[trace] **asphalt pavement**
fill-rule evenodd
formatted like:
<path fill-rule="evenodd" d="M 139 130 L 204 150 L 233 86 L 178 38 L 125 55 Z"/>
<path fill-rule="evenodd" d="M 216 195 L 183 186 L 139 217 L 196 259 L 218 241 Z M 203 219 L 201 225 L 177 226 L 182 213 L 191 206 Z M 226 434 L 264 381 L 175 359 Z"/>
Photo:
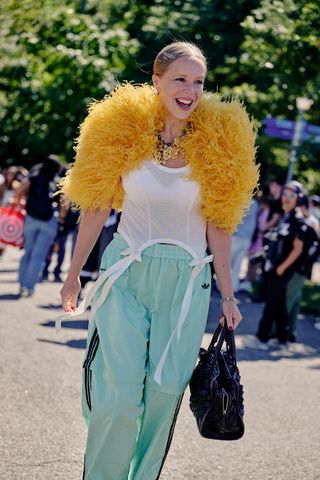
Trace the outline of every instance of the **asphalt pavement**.
<path fill-rule="evenodd" d="M 21 252 L 9 247 L 0 260 L 0 336 L 1 340 L 0 389 L 0 480 L 81 480 L 86 431 L 80 412 L 81 365 L 85 347 L 87 320 L 64 323 L 65 327 L 58 335 L 54 328 L 54 320 L 60 313 L 59 294 L 60 284 L 49 282 L 39 284 L 32 298 L 18 299 L 17 269 Z M 240 306 L 244 319 L 237 331 L 238 358 L 245 395 L 245 419 L 246 431 L 243 439 L 233 442 L 224 442 L 204 439 L 199 436 L 196 425 L 188 406 L 189 392 L 185 394 L 171 449 L 160 480 L 320 480 L 320 332 L 313 327 L 315 318 L 301 316 L 299 321 L 298 342 L 285 351 L 275 350 L 264 352 L 253 348 L 253 340 L 263 305 L 250 302 L 246 295 L 242 295 Z M 208 344 L 219 312 L 218 294 L 213 297 L 204 345 Z"/>

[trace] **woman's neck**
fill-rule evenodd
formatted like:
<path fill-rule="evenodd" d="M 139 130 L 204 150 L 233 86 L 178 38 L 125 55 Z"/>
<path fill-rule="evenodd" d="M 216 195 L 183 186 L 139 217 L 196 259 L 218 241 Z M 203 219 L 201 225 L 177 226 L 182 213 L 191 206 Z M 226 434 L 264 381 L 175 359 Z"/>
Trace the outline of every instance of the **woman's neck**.
<path fill-rule="evenodd" d="M 161 136 L 165 142 L 172 142 L 174 138 L 181 136 L 186 126 L 187 122 L 187 120 L 180 120 L 175 118 L 169 117 L 167 117 L 164 124 L 164 127 L 161 132 Z"/>

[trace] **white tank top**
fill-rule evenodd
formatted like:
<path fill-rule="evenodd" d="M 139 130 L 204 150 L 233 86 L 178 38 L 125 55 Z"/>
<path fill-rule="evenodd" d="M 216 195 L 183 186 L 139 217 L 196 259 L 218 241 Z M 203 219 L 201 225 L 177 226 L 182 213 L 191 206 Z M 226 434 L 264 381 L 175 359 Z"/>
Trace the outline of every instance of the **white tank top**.
<path fill-rule="evenodd" d="M 56 324 L 58 329 L 61 324 L 61 320 L 82 316 L 96 294 L 99 294 L 92 307 L 89 319 L 94 318 L 96 312 L 103 303 L 114 283 L 130 266 L 135 261 L 142 261 L 141 255 L 144 249 L 155 243 L 165 243 L 179 245 L 190 253 L 193 258 L 189 264 L 191 268 L 190 276 L 181 305 L 181 310 L 175 326 L 164 349 L 155 371 L 154 380 L 161 385 L 162 372 L 169 350 L 174 339 L 179 342 L 190 307 L 193 291 L 194 282 L 204 266 L 212 260 L 212 255 L 206 256 L 206 222 L 200 211 L 200 203 L 199 184 L 186 178 L 190 167 L 178 168 L 174 169 L 159 165 L 149 160 L 143 163 L 142 167 L 131 172 L 122 178 L 125 195 L 122 214 L 118 230 L 128 243 L 128 247 L 122 251 L 123 257 L 101 274 L 85 298 L 76 310 L 59 317 Z"/>
<path fill-rule="evenodd" d="M 187 175 L 190 167 L 171 168 L 157 164 L 153 161 L 147 159 L 139 169 L 133 170 L 122 178 L 123 187 L 125 193 L 123 205 L 123 209 L 118 231 L 127 241 L 131 247 L 137 249 L 146 243 L 166 243 L 179 245 L 187 250 L 196 258 L 201 258 L 205 256 L 207 246 L 206 237 L 206 222 L 201 213 L 200 193 L 198 183 L 188 179 Z"/>

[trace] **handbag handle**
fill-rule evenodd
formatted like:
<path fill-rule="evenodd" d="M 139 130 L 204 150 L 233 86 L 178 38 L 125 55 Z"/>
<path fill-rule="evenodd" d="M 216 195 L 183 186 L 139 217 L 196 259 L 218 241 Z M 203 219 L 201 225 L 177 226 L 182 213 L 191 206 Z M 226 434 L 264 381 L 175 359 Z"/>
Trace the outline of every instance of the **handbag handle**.
<path fill-rule="evenodd" d="M 212 339 L 208 348 L 208 350 L 214 354 L 215 360 L 217 360 L 224 342 L 226 342 L 227 350 L 231 357 L 236 358 L 236 348 L 235 343 L 234 332 L 229 330 L 225 321 L 223 326 L 219 323 L 213 335 Z"/>

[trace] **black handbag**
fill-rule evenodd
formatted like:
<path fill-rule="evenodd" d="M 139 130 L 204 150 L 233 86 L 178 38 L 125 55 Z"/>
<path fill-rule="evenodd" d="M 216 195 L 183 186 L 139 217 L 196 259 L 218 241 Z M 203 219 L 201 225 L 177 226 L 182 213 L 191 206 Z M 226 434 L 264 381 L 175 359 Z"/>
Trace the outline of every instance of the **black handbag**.
<path fill-rule="evenodd" d="M 235 440 L 241 438 L 244 433 L 244 418 L 243 387 L 240 383 L 240 375 L 236 360 L 236 350 L 233 330 L 229 331 L 225 322 L 223 327 L 219 324 L 214 334 L 208 350 L 200 348 L 199 361 L 190 380 L 190 408 L 196 420 L 198 429 L 201 435 L 206 438 L 221 440 Z M 224 341 L 226 345 L 226 351 L 221 351 Z"/>

